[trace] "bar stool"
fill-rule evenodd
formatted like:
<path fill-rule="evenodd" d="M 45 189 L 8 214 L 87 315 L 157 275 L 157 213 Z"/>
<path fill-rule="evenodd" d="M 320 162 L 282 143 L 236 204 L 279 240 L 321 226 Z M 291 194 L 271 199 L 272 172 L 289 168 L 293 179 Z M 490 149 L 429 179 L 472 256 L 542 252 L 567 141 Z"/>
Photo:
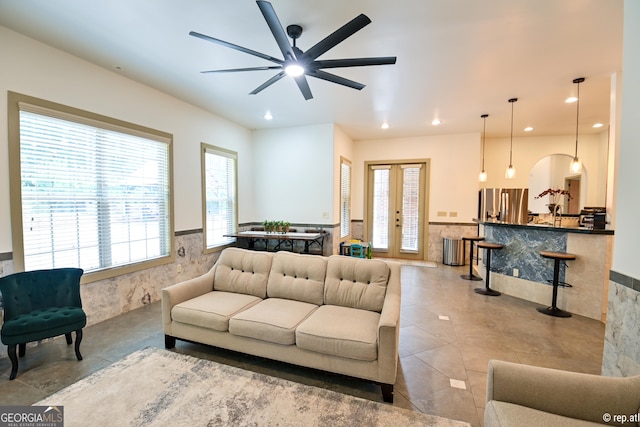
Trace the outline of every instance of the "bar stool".
<path fill-rule="evenodd" d="M 473 250 L 474 242 L 479 242 L 484 240 L 486 238 L 479 236 L 463 236 L 462 238 L 463 242 L 469 241 L 470 252 L 469 261 L 469 274 L 460 276 L 462 279 L 474 281 L 481 281 L 482 278 L 473 274 Z"/>
<path fill-rule="evenodd" d="M 572 314 L 557 307 L 557 291 L 559 284 L 559 280 L 560 262 L 563 261 L 575 260 L 577 255 L 562 252 L 542 251 L 541 250 L 540 255 L 545 258 L 553 259 L 554 261 L 553 285 L 552 304 L 550 307 L 541 307 L 537 308 L 538 311 L 544 314 L 557 317 L 562 317 L 566 318 L 572 316 Z"/>
<path fill-rule="evenodd" d="M 502 294 L 497 291 L 490 289 L 490 272 L 491 250 L 500 250 L 504 247 L 502 244 L 483 241 L 476 243 L 478 248 L 486 249 L 486 267 L 485 288 L 479 288 L 473 289 L 476 293 L 489 296 L 498 296 Z"/>

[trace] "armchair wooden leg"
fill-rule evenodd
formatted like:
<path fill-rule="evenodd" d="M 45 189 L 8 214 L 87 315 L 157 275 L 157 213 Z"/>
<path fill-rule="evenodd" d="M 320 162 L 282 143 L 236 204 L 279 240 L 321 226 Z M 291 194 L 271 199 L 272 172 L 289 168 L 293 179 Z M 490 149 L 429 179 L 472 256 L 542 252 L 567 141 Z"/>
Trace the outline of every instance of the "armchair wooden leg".
<path fill-rule="evenodd" d="M 16 344 L 12 344 L 8 345 L 8 354 L 10 361 L 11 359 L 12 367 L 10 375 L 10 380 L 16 379 L 15 378 L 17 373 L 18 367 L 18 359 L 16 353 Z M 20 344 L 21 348 L 25 344 Z"/>
<path fill-rule="evenodd" d="M 20 357 L 24 357 L 26 352 L 26 343 L 22 343 L 18 345 L 19 350 L 18 351 L 18 356 Z"/>
<path fill-rule="evenodd" d="M 79 361 L 83 360 L 82 356 L 80 352 L 80 344 L 82 340 L 83 334 L 82 329 L 80 329 L 76 331 L 75 352 L 76 356 Z M 68 335 L 71 336 L 70 332 Z"/>
<path fill-rule="evenodd" d="M 72 338 L 71 333 L 66 333 L 65 336 L 67 345 L 73 344 L 72 343 Z"/>

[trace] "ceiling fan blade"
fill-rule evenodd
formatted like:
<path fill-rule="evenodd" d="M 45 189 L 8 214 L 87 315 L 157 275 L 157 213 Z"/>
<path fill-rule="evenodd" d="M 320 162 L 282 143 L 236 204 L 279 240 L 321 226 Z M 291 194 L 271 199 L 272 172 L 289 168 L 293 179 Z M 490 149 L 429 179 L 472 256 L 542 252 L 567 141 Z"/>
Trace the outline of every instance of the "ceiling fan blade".
<path fill-rule="evenodd" d="M 365 85 L 342 77 L 329 73 L 319 70 L 313 70 L 306 73 L 309 76 L 315 77 L 324 80 L 342 85 L 355 89 L 359 90 L 364 89 Z"/>
<path fill-rule="evenodd" d="M 282 66 L 264 66 L 262 67 L 257 67 L 241 68 L 231 69 L 209 70 L 202 71 L 200 72 L 204 74 L 209 73 L 222 73 L 235 72 L 254 71 L 273 70 L 282 69 Z"/>
<path fill-rule="evenodd" d="M 285 62 L 280 59 L 246 48 L 215 38 L 199 33 L 192 31 L 189 34 L 189 35 L 208 41 L 242 52 L 245 53 L 262 58 L 275 63 L 282 64 Z"/>
<path fill-rule="evenodd" d="M 309 66 L 318 69 L 331 68 L 354 67 L 364 66 L 383 65 L 396 64 L 396 57 L 373 57 L 371 58 L 355 58 L 347 59 L 325 60 L 316 60 Z"/>
<path fill-rule="evenodd" d="M 308 83 L 304 74 L 294 77 L 294 79 L 296 82 L 301 92 L 305 99 L 306 100 L 312 99 L 313 97 Z"/>
<path fill-rule="evenodd" d="M 280 22 L 272 5 L 268 1 L 258 0 L 256 3 L 260 9 L 282 53 L 285 60 L 296 61 L 296 56 L 289 41 L 286 33 Z"/>
<path fill-rule="evenodd" d="M 251 92 L 249 93 L 253 95 L 257 94 L 263 90 L 276 82 L 285 76 L 285 72 L 281 70 L 281 72 L 277 74 L 255 89 Z"/>
<path fill-rule="evenodd" d="M 353 19 L 306 51 L 304 57 L 308 60 L 314 60 L 321 55 L 361 29 L 372 22 L 366 15 L 361 14 Z"/>

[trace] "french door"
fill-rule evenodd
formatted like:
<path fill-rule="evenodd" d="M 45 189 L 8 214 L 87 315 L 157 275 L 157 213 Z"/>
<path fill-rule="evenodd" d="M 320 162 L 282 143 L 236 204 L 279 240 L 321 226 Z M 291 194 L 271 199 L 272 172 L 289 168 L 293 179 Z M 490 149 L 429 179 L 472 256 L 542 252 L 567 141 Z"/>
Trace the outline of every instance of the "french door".
<path fill-rule="evenodd" d="M 372 243 L 374 256 L 385 257 L 424 260 L 426 244 L 425 233 L 427 171 L 428 163 L 424 161 L 409 162 L 367 163 L 366 238 Z"/>

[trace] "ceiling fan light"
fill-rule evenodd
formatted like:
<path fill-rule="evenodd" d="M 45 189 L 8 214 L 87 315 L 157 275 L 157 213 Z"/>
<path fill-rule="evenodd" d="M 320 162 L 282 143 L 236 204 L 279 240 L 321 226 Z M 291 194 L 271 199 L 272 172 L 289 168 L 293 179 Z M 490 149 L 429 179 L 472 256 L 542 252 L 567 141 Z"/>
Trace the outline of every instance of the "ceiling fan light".
<path fill-rule="evenodd" d="M 294 64 L 290 64 L 285 67 L 285 73 L 290 76 L 295 77 L 302 75 L 305 71 L 303 67 L 296 63 L 292 63 Z"/>

